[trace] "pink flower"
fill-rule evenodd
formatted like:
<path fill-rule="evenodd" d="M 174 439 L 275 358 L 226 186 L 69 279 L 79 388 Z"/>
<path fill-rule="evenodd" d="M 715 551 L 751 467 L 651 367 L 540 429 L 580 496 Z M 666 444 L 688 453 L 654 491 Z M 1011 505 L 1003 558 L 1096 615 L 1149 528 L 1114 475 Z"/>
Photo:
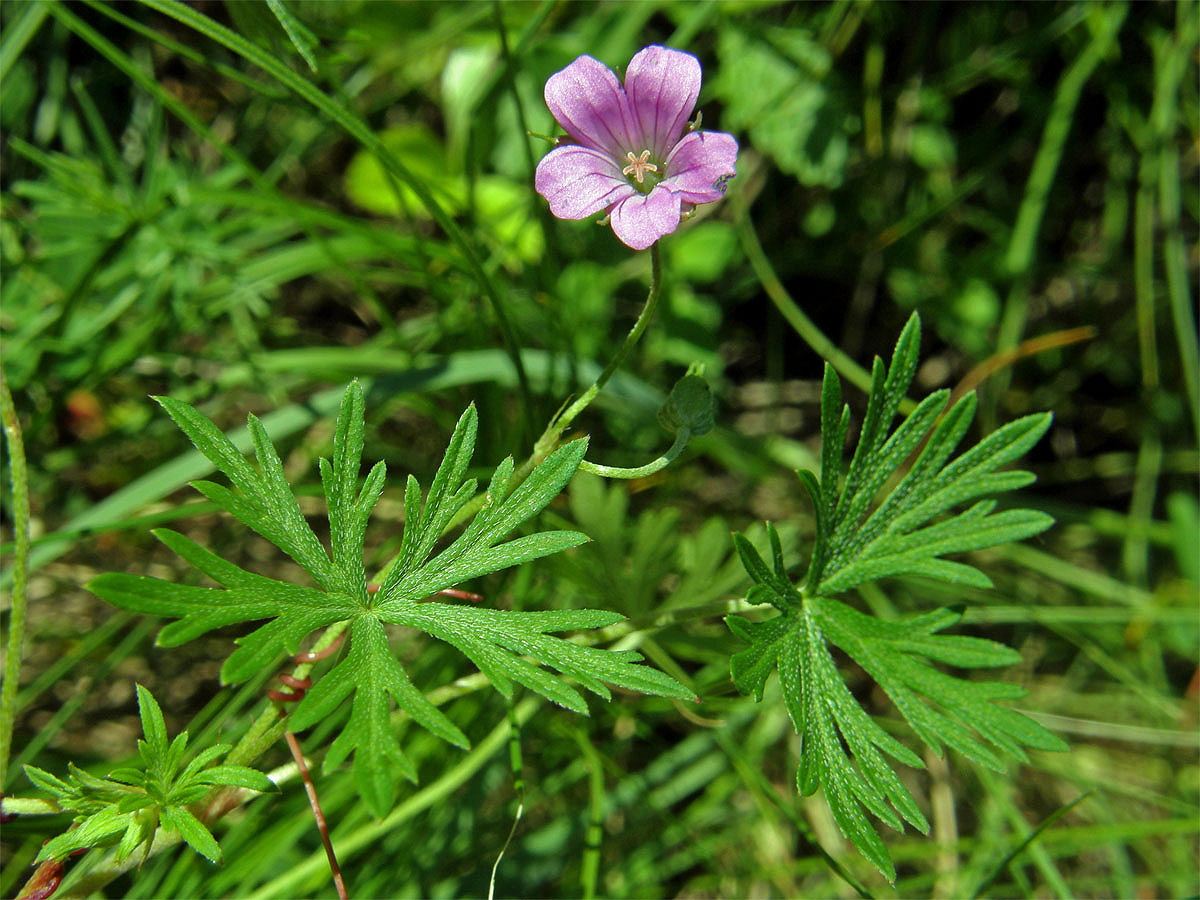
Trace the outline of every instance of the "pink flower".
<path fill-rule="evenodd" d="M 738 144 L 730 134 L 687 129 L 700 90 L 701 68 L 696 56 L 654 44 L 642 49 L 629 63 L 623 87 L 609 68 L 590 56 L 583 55 L 549 78 L 544 89 L 547 106 L 573 142 L 555 147 L 539 162 L 534 184 L 558 219 L 581 219 L 605 211 L 618 238 L 628 246 L 640 251 L 678 228 L 682 214 L 697 205 L 722 198 L 727 180 L 734 175 Z"/>

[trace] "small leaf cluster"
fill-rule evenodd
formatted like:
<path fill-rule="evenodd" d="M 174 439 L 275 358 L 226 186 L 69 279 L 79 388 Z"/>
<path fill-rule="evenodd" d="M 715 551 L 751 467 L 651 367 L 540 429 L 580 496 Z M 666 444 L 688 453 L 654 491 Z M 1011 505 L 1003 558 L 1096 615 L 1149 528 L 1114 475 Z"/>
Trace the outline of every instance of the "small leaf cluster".
<path fill-rule="evenodd" d="M 186 807 L 203 799 L 216 786 L 240 787 L 262 792 L 276 791 L 276 787 L 262 772 L 243 766 L 213 764 L 231 749 L 226 743 L 207 747 L 184 765 L 188 741 L 186 730 L 169 742 L 163 714 L 149 690 L 138 684 L 137 694 L 144 739 L 138 741 L 139 766 L 117 768 L 102 779 L 72 765 L 66 781 L 29 764 L 24 767 L 30 782 L 51 794 L 61 808 L 75 813 L 73 828 L 45 843 L 36 860 L 61 859 L 78 850 L 116 843 L 118 863 L 142 846 L 148 855 L 157 827 L 176 832 L 190 847 L 215 863 L 221 860 L 221 851 L 210 830 Z"/>
<path fill-rule="evenodd" d="M 936 664 L 967 669 L 1007 666 L 1020 660 L 1015 651 L 988 640 L 941 634 L 962 616 L 946 608 L 898 622 L 887 622 L 859 612 L 833 597 L 866 582 L 894 575 L 917 575 L 977 587 L 990 587 L 990 580 L 974 567 L 942 557 L 1032 536 L 1051 526 L 1051 517 L 1028 510 L 997 511 L 993 495 L 1032 483 L 1030 472 L 997 470 L 1025 453 L 1049 427 L 1049 414 L 1031 415 L 1004 426 L 958 457 L 952 457 L 972 421 L 976 403 L 973 393 L 945 410 L 950 392 L 941 390 L 924 399 L 893 431 L 891 426 L 916 370 L 920 322 L 914 313 L 900 337 L 890 367 L 875 359 L 872 387 L 857 447 L 843 476 L 842 453 L 850 418 L 835 371 L 826 365 L 822 396 L 821 473 L 799 472 L 816 510 L 816 536 L 806 576 L 799 587 L 791 580 L 776 530 L 769 526 L 770 566 L 743 535 L 734 535 L 735 545 L 753 582 L 748 601 L 773 606 L 779 614 L 762 622 L 728 615 L 726 624 L 749 647 L 731 657 L 731 674 L 738 689 L 761 700 L 767 676 L 778 669 L 784 702 L 802 742 L 797 786 L 807 796 L 822 788 L 841 831 L 891 881 L 895 867 L 864 809 L 898 831 L 905 821 L 926 833 L 929 826 L 921 810 L 886 758 L 923 769 L 921 758 L 886 731 L 862 708 L 837 669 L 830 645 L 844 652 L 880 686 L 920 739 L 937 753 L 947 746 L 988 767 L 1001 771 L 1004 755 L 1026 761 L 1025 749 L 1064 750 L 1062 741 L 1034 721 L 995 702 L 1024 696 L 1019 686 L 959 678 L 941 671 Z M 974 501 L 965 511 L 951 513 L 955 507 Z"/>
<path fill-rule="evenodd" d="M 248 425 L 259 467 L 257 471 L 211 421 L 187 404 L 164 397 L 158 400 L 202 453 L 232 482 L 232 489 L 205 480 L 194 484 L 197 490 L 286 553 L 308 573 L 316 587 L 290 584 L 242 570 L 181 534 L 163 528 L 154 532 L 164 544 L 223 587 L 210 588 L 121 573 L 102 574 L 88 588 L 117 607 L 178 619 L 160 632 L 158 644 L 173 647 L 223 625 L 268 620 L 238 640 L 220 675 L 225 682 L 239 682 L 276 663 L 281 653 L 294 654 L 309 632 L 339 622 L 349 623 L 349 651 L 312 689 L 288 717 L 292 730 L 304 730 L 329 716 L 352 694 L 351 713 L 324 759 L 327 772 L 354 752 L 354 780 L 369 810 L 381 817 L 391 808 L 397 772 L 415 781 L 416 769 L 402 751 L 390 720 L 393 701 L 425 729 L 456 746 L 469 747 L 467 736 L 413 684 L 390 649 L 385 624 L 413 627 L 457 647 L 508 698 L 520 684 L 567 708 L 586 714 L 586 703 L 575 688 L 545 670 L 553 669 L 607 700 L 612 696 L 606 683 L 657 695 L 691 698 L 691 691 L 662 673 L 639 664 L 640 654 L 587 647 L 556 636 L 555 632 L 608 626 L 623 617 L 603 610 L 513 611 L 470 607 L 426 600 L 446 588 L 578 545 L 588 537 L 572 530 L 508 537 L 555 498 L 577 470 L 587 442 L 576 440 L 554 451 L 516 487 L 512 457 L 501 462 L 464 530 L 444 549 L 437 549 L 450 525 L 475 496 L 477 485 L 467 474 L 478 428 L 473 404 L 462 414 L 424 500 L 419 482 L 410 474 L 404 493 L 405 524 L 399 554 L 383 572 L 377 590 L 368 590 L 364 564 L 364 538 L 369 517 L 385 483 L 385 465 L 377 462 L 359 486 L 364 436 L 364 397 L 356 381 L 345 391 L 336 426 L 332 459 L 319 460 L 331 534 L 328 552 L 309 526 L 284 475 L 279 457 L 259 419 L 250 415 Z"/>

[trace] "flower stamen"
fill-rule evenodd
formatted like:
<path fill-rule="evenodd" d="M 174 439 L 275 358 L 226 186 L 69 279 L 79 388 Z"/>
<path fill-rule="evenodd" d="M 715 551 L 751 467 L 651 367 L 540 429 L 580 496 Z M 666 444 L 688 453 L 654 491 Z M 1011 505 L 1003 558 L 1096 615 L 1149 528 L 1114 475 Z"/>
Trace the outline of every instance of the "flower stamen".
<path fill-rule="evenodd" d="M 629 151 L 626 157 L 630 164 L 621 170 L 623 175 L 633 174 L 638 184 L 643 184 L 645 172 L 658 173 L 659 169 L 655 163 L 649 162 L 650 150 L 643 150 L 639 157 L 635 157 L 633 152 Z"/>

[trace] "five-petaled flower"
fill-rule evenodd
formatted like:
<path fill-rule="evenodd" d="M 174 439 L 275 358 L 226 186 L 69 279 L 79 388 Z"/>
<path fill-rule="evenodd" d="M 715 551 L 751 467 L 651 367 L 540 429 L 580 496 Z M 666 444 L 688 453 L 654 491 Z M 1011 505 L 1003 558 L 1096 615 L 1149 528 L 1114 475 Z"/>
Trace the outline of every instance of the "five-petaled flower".
<path fill-rule="evenodd" d="M 642 250 L 678 228 L 682 214 L 701 204 L 721 199 L 728 179 L 734 175 L 738 144 L 730 134 L 693 130 L 687 126 L 701 88 L 700 62 L 691 54 L 652 44 L 637 53 L 629 63 L 623 87 L 609 67 L 584 54 L 546 81 L 545 100 L 553 116 L 574 143 L 557 146 L 542 159 L 536 170 L 535 188 L 549 203 L 552 214 L 562 219 L 580 219 L 606 211 L 616 236 L 630 248 Z"/>

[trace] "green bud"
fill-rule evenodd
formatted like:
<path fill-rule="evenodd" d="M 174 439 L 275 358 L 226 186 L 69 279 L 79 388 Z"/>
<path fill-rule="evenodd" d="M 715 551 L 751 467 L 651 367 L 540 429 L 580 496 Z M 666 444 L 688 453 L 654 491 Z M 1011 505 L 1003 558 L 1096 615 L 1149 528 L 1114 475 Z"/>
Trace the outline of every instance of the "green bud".
<path fill-rule="evenodd" d="M 693 436 L 703 435 L 712 429 L 714 422 L 714 402 L 710 386 L 703 378 L 690 372 L 676 382 L 667 401 L 659 411 L 658 418 L 661 425 L 670 432 L 675 433 L 686 427 Z"/>

